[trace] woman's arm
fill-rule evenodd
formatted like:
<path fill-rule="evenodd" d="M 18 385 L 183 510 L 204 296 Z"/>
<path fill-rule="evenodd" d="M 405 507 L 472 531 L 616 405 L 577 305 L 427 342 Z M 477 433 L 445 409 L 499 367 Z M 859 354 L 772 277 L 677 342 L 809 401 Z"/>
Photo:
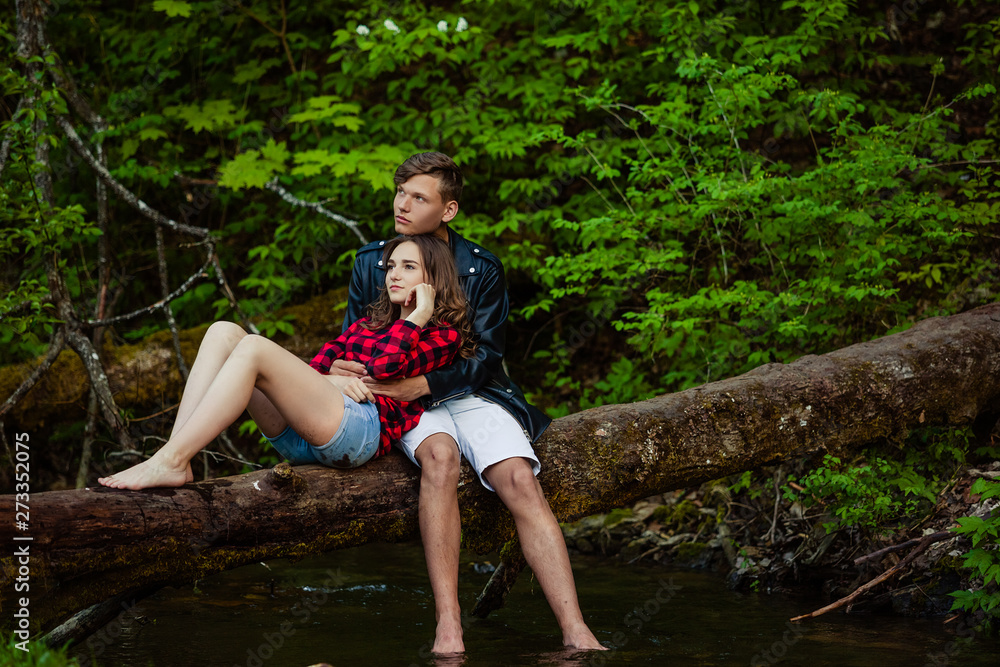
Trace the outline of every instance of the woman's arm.
<path fill-rule="evenodd" d="M 366 364 L 369 375 L 377 380 L 386 380 L 424 374 L 434 369 L 445 366 L 452 362 L 461 346 L 461 337 L 457 330 L 451 327 L 432 327 L 422 329 L 415 324 L 405 320 L 397 320 L 384 333 L 375 344 L 375 353 Z"/>
<path fill-rule="evenodd" d="M 308 364 L 324 375 L 329 374 L 333 362 L 344 357 L 346 352 L 346 341 L 361 328 L 360 321 L 352 324 L 346 329 L 335 339 L 327 342 Z"/>

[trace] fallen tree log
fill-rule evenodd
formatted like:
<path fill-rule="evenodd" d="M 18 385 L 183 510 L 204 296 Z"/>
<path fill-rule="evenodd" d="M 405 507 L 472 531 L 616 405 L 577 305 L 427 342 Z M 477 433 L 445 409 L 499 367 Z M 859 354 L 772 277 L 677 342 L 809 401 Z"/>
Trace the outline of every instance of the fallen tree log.
<path fill-rule="evenodd" d="M 633 404 L 602 406 L 556 420 L 536 446 L 543 467 L 540 479 L 558 519 L 566 521 L 629 504 L 639 499 L 817 451 L 847 451 L 882 439 L 901 443 L 910 430 L 935 425 L 969 425 L 988 433 L 1000 413 L 1000 304 L 992 304 L 959 315 L 925 320 L 907 331 L 819 356 L 807 356 L 789 364 L 771 364 L 734 378 Z M 0 526 L 0 543 L 28 548 L 30 593 L 17 593 L 12 582 L 25 572 L 9 547 L 1 560 L 3 625 L 8 630 L 22 597 L 29 597 L 32 630 L 48 630 L 78 611 L 110 598 L 169 585 L 184 584 L 216 572 L 267 559 L 295 558 L 375 541 L 401 541 L 416 537 L 417 470 L 402 456 L 390 454 L 355 471 L 286 466 L 164 490 L 128 491 L 98 488 L 31 494 L 27 530 L 18 530 L 12 520 Z M 493 494 L 485 492 L 465 469 L 460 490 L 465 547 L 481 552 L 500 548 L 513 534 L 512 520 Z M 4 507 L 15 507 L 14 496 L 3 496 Z"/>

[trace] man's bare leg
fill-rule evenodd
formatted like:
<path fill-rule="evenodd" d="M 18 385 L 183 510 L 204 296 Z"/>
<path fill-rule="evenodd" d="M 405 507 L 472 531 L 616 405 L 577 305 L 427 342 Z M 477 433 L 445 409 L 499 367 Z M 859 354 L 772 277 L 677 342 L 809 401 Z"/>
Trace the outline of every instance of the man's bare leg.
<path fill-rule="evenodd" d="M 460 605 L 458 599 L 458 575 L 461 529 L 457 492 L 460 469 L 460 455 L 457 445 L 452 437 L 442 432 L 424 439 L 413 454 L 421 466 L 421 475 L 418 512 L 421 535 L 435 604 L 436 632 L 432 652 L 441 654 L 465 652 Z"/>
<path fill-rule="evenodd" d="M 596 638 L 585 623 L 580 609 L 568 554 L 562 533 L 527 460 L 517 457 L 491 465 L 483 474 L 512 513 L 525 559 L 538 580 L 563 633 L 563 644 L 582 649 L 607 650 Z"/>

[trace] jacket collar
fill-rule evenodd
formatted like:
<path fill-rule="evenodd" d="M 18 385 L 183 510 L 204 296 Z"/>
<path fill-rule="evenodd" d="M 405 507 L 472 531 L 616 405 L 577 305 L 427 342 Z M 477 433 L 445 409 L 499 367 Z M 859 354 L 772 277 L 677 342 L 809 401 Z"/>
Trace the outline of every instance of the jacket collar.
<path fill-rule="evenodd" d="M 459 275 L 467 275 L 474 274 L 476 271 L 474 267 L 472 255 L 465 239 L 456 232 L 449 225 L 448 229 L 449 241 L 455 261 L 456 269 Z"/>
<path fill-rule="evenodd" d="M 481 274 L 484 269 L 482 262 L 496 262 L 495 258 L 488 252 L 467 240 L 448 226 L 448 241 L 454 257 L 457 272 L 459 276 L 468 276 Z M 377 251 L 381 253 L 382 248 L 387 241 L 373 242 L 362 248 L 360 252 Z M 378 269 L 385 270 L 381 258 L 374 261 Z"/>
<path fill-rule="evenodd" d="M 467 276 L 481 274 L 484 269 L 484 262 L 496 262 L 495 258 L 489 253 L 463 237 L 449 227 L 449 244 L 452 250 L 458 275 Z"/>

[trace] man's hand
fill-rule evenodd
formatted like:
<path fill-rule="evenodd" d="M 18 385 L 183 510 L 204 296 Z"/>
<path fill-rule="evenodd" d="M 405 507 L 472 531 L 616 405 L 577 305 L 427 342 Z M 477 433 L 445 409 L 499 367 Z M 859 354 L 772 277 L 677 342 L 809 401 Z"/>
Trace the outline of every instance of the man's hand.
<path fill-rule="evenodd" d="M 367 372 L 366 368 L 363 364 L 356 362 L 352 362 L 341 359 L 338 359 L 333 361 L 329 371 L 329 375 L 334 376 L 341 376 L 353 378 L 363 378 L 367 377 Z"/>
<path fill-rule="evenodd" d="M 430 393 L 429 386 L 424 376 L 415 376 L 415 377 L 384 381 L 379 381 L 366 377 L 364 381 L 374 394 L 381 395 L 400 401 L 412 401 Z"/>

